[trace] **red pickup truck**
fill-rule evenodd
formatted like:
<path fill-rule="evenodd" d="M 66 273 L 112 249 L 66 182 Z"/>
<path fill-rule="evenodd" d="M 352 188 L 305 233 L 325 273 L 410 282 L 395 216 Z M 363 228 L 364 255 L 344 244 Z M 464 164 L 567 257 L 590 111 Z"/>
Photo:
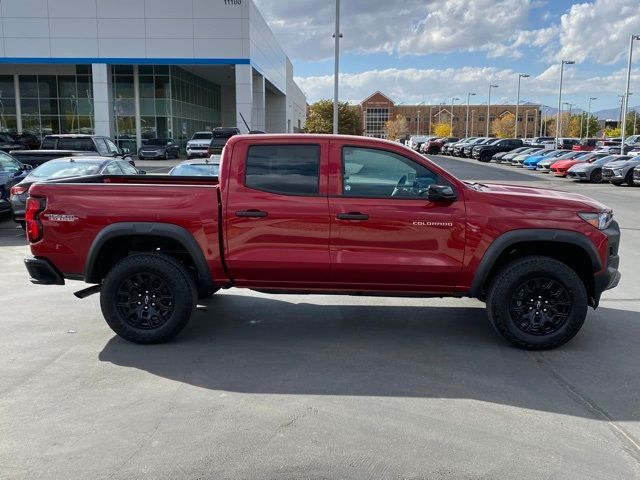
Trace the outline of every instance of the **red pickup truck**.
<path fill-rule="evenodd" d="M 26 210 L 26 228 L 33 256 L 24 259 L 33 284 L 64 284 L 65 279 L 81 280 L 94 285 L 75 294 L 80 297 L 99 292 L 102 312 L 109 326 L 121 337 L 136 343 L 157 343 L 173 337 L 186 325 L 199 296 L 209 296 L 219 288 L 240 287 L 268 293 L 317 293 L 433 297 L 473 297 L 486 302 L 489 317 L 499 333 L 516 347 L 547 350 L 569 341 L 582 326 L 588 306 L 597 307 L 602 291 L 617 286 L 620 230 L 607 207 L 584 196 L 521 186 L 486 185 L 461 181 L 421 155 L 397 143 L 362 137 L 311 135 L 242 135 L 231 138 L 223 151 L 219 178 L 95 176 L 33 184 Z"/>

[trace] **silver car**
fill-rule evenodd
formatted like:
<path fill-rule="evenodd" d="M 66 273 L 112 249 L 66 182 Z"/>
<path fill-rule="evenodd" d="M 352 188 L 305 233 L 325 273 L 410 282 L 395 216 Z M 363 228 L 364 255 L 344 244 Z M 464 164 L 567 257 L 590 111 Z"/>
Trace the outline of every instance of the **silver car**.
<path fill-rule="evenodd" d="M 636 186 L 640 184 L 636 183 L 633 172 L 635 167 L 640 166 L 640 157 L 621 156 L 623 157 L 616 159 L 616 161 L 605 164 L 602 168 L 602 175 L 604 180 L 609 182 L 614 185 L 619 186 L 626 183 L 630 186 Z"/>
<path fill-rule="evenodd" d="M 624 158 L 628 158 L 627 156 L 594 154 L 594 157 L 588 159 L 584 162 L 578 163 L 570 168 L 567 173 L 567 178 L 579 181 L 585 181 L 595 183 L 603 183 L 602 171 L 602 167 L 608 163 Z"/>

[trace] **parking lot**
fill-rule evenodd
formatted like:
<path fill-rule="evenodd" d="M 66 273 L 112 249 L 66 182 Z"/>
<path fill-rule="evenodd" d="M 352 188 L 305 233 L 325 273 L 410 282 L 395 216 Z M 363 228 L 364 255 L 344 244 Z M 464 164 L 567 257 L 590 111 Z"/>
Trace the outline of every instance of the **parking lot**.
<path fill-rule="evenodd" d="M 618 288 L 605 293 L 599 310 L 591 311 L 582 330 L 572 342 L 553 352 L 527 352 L 511 348 L 495 334 L 486 317 L 483 303 L 473 300 L 284 295 L 270 296 L 232 289 L 217 294 L 199 307 L 185 331 L 172 343 L 153 346 L 132 345 L 115 336 L 101 317 L 98 295 L 80 301 L 71 294 L 84 286 L 73 281 L 62 287 L 31 286 L 21 259 L 29 251 L 21 231 L 9 219 L 0 221 L 0 248 L 3 334 L 0 338 L 0 478 L 87 479 L 179 478 L 184 479 L 412 478 L 511 478 L 640 479 L 640 248 L 640 188 L 582 184 L 508 166 L 435 156 L 430 157 L 459 178 L 557 188 L 588 195 L 613 208 L 622 230 L 621 265 L 622 280 Z M 137 165 L 151 173 L 165 171 L 176 162 L 141 162 Z"/>

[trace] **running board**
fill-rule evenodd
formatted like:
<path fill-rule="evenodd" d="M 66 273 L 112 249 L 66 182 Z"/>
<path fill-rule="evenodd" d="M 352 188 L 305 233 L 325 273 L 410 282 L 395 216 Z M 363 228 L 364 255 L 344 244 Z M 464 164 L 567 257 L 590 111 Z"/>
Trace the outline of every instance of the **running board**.
<path fill-rule="evenodd" d="M 74 292 L 74 297 L 75 296 L 80 299 L 83 299 L 88 297 L 101 291 L 101 285 L 94 285 L 92 286 L 87 288 L 76 292 Z"/>

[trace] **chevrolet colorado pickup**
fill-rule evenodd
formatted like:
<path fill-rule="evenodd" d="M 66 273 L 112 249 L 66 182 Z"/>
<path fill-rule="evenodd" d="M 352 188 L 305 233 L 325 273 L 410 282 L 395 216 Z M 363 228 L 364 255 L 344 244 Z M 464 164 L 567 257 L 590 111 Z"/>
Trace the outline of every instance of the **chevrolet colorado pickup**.
<path fill-rule="evenodd" d="M 186 325 L 199 296 L 212 295 L 219 288 L 240 287 L 267 293 L 317 293 L 433 297 L 471 297 L 486 301 L 488 316 L 496 330 L 510 343 L 525 349 L 550 349 L 568 342 L 581 328 L 589 306 L 597 308 L 602 292 L 618 284 L 620 230 L 607 207 L 582 195 L 528 187 L 461 182 L 427 158 L 395 142 L 362 137 L 313 135 L 242 135 L 231 137 L 223 150 L 219 177 L 128 176 L 96 176 L 32 184 L 27 202 L 26 227 L 32 255 L 24 260 L 33 283 L 64 285 L 65 279 L 80 280 L 93 285 L 75 294 L 80 298 L 99 292 L 102 312 L 109 326 L 120 336 L 135 343 L 158 343 L 173 337 Z"/>

